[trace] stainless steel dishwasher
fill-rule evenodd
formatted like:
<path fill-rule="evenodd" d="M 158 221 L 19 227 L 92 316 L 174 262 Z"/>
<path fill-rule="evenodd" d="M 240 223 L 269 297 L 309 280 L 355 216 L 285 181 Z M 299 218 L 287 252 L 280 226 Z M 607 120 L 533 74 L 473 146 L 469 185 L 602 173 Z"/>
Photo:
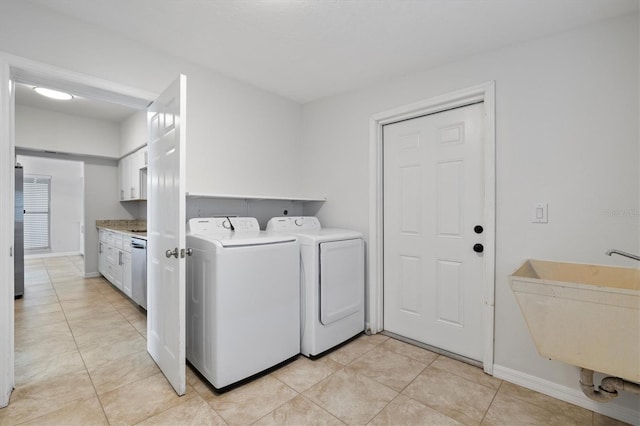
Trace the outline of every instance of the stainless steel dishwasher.
<path fill-rule="evenodd" d="M 132 298 L 137 304 L 146 309 L 147 305 L 147 259 L 146 240 L 133 237 L 131 238 L 132 254 Z"/>

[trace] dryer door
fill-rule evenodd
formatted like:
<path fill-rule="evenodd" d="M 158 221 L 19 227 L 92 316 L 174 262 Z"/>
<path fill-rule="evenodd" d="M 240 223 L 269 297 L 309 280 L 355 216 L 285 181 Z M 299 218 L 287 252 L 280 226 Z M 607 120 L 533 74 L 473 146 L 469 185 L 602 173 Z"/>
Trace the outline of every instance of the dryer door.
<path fill-rule="evenodd" d="M 364 248 L 362 239 L 350 239 L 352 240 L 334 241 L 320 243 L 320 286 L 320 320 L 323 325 L 327 325 L 339 320 L 361 310 L 364 304 Z"/>

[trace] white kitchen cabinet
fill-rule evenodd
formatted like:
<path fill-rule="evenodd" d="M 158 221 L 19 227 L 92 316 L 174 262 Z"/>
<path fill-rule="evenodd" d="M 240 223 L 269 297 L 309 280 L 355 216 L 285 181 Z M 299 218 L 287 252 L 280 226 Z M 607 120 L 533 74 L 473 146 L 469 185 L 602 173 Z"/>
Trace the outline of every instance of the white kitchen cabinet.
<path fill-rule="evenodd" d="M 124 252 L 120 249 L 115 249 L 117 254 L 117 261 L 113 268 L 113 279 L 112 283 L 119 289 L 123 291 L 123 258 Z"/>
<path fill-rule="evenodd" d="M 106 263 L 112 265 L 116 265 L 117 263 L 117 258 L 118 254 L 117 250 L 114 246 L 107 243 L 106 245 L 105 243 L 106 255 Z"/>
<path fill-rule="evenodd" d="M 99 256 L 98 263 L 98 269 L 100 274 L 106 275 L 106 260 L 107 254 L 106 243 L 106 239 L 107 231 L 100 229 L 99 232 L 99 239 L 98 258 Z"/>
<path fill-rule="evenodd" d="M 131 253 L 122 252 L 122 290 L 128 297 L 132 298 L 132 257 Z"/>
<path fill-rule="evenodd" d="M 143 182 L 142 175 L 147 176 L 141 170 L 146 168 L 147 156 L 147 147 L 145 146 L 137 151 L 121 159 L 119 163 L 120 179 L 120 201 L 143 200 L 146 198 L 146 177 Z"/>
<path fill-rule="evenodd" d="M 120 201 L 127 201 L 131 199 L 130 195 L 131 193 L 131 167 L 132 161 L 130 156 L 126 156 L 120 160 L 119 165 L 120 187 Z"/>
<path fill-rule="evenodd" d="M 99 263 L 103 261 L 103 270 L 99 272 L 121 291 L 123 288 L 123 263 L 124 259 L 123 240 L 123 235 L 117 232 L 106 230 L 99 230 L 102 232 L 99 250 Z M 127 236 L 127 241 L 129 241 Z"/>
<path fill-rule="evenodd" d="M 123 236 L 123 247 L 121 253 L 122 265 L 121 263 L 122 273 L 122 290 L 128 297 L 132 298 L 132 256 L 131 237 L 127 236 Z"/>
<path fill-rule="evenodd" d="M 99 229 L 99 272 L 113 285 L 120 290 L 126 295 L 131 298 L 133 294 L 132 291 L 132 255 L 131 236 L 127 233 L 122 233 L 115 231 Z"/>

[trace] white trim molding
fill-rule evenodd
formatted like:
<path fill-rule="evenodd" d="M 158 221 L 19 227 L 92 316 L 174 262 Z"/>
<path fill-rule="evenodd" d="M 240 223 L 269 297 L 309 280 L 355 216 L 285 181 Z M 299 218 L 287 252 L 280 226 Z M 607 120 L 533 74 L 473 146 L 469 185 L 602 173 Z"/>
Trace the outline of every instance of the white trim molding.
<path fill-rule="evenodd" d="M 102 274 L 99 272 L 92 272 L 88 273 L 85 273 L 83 277 L 86 278 L 95 278 L 102 277 Z"/>
<path fill-rule="evenodd" d="M 14 386 L 14 259 L 13 255 L 14 245 L 14 181 L 15 177 L 14 170 L 15 163 L 13 125 L 14 120 L 13 103 L 13 84 L 10 80 L 10 71 L 9 64 L 0 58 L 0 209 L 3 213 L 0 218 L 0 268 L 3 272 L 0 276 L 0 408 L 7 406 Z"/>
<path fill-rule="evenodd" d="M 60 257 L 81 256 L 84 254 L 78 250 L 73 252 L 47 252 L 39 253 L 25 254 L 25 260 L 30 259 L 38 259 L 43 258 Z"/>
<path fill-rule="evenodd" d="M 484 348 L 483 363 L 484 372 L 493 374 L 494 342 L 495 255 L 495 82 L 491 81 L 482 84 L 374 114 L 370 119 L 370 142 L 369 146 L 370 168 L 369 242 L 369 265 L 368 269 L 369 281 L 367 307 L 367 329 L 374 333 L 384 330 L 383 308 L 383 172 L 382 127 L 387 124 L 435 113 L 479 102 L 484 102 L 484 146 L 485 200 L 484 213 L 486 220 L 485 226 L 483 294 L 484 303 L 483 316 L 483 344 Z"/>
<path fill-rule="evenodd" d="M 622 406 L 613 401 L 602 403 L 597 402 L 590 399 L 582 393 L 580 389 L 565 386 L 534 376 L 496 364 L 494 367 L 494 377 L 501 379 L 555 398 L 581 407 L 625 422 L 631 424 L 640 425 L 640 411 L 634 410 L 630 408 Z M 576 387 L 578 386 L 580 373 L 576 372 Z"/>
<path fill-rule="evenodd" d="M 68 91 L 81 96 L 96 100 L 114 103 L 137 109 L 146 109 L 148 103 L 156 98 L 157 94 L 152 93 L 98 78 L 35 61 L 0 51 L 0 59 L 9 63 L 11 70 L 11 77 L 17 82 L 45 85 L 58 89 Z"/>

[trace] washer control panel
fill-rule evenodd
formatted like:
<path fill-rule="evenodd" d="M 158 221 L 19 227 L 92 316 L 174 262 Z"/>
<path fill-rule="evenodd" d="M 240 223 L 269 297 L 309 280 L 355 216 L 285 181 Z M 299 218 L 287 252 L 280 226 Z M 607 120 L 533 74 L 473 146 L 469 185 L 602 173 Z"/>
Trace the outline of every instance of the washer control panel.
<path fill-rule="evenodd" d="M 189 219 L 187 226 L 187 232 L 193 234 L 203 234 L 205 235 L 222 233 L 234 231 L 259 231 L 260 229 L 257 219 L 252 217 L 217 217 L 213 218 L 195 218 Z"/>
<path fill-rule="evenodd" d="M 321 225 L 317 217 L 311 216 L 300 216 L 296 217 L 274 217 L 268 221 L 266 229 L 268 231 L 284 231 L 307 230 L 317 230 L 321 229 Z"/>

